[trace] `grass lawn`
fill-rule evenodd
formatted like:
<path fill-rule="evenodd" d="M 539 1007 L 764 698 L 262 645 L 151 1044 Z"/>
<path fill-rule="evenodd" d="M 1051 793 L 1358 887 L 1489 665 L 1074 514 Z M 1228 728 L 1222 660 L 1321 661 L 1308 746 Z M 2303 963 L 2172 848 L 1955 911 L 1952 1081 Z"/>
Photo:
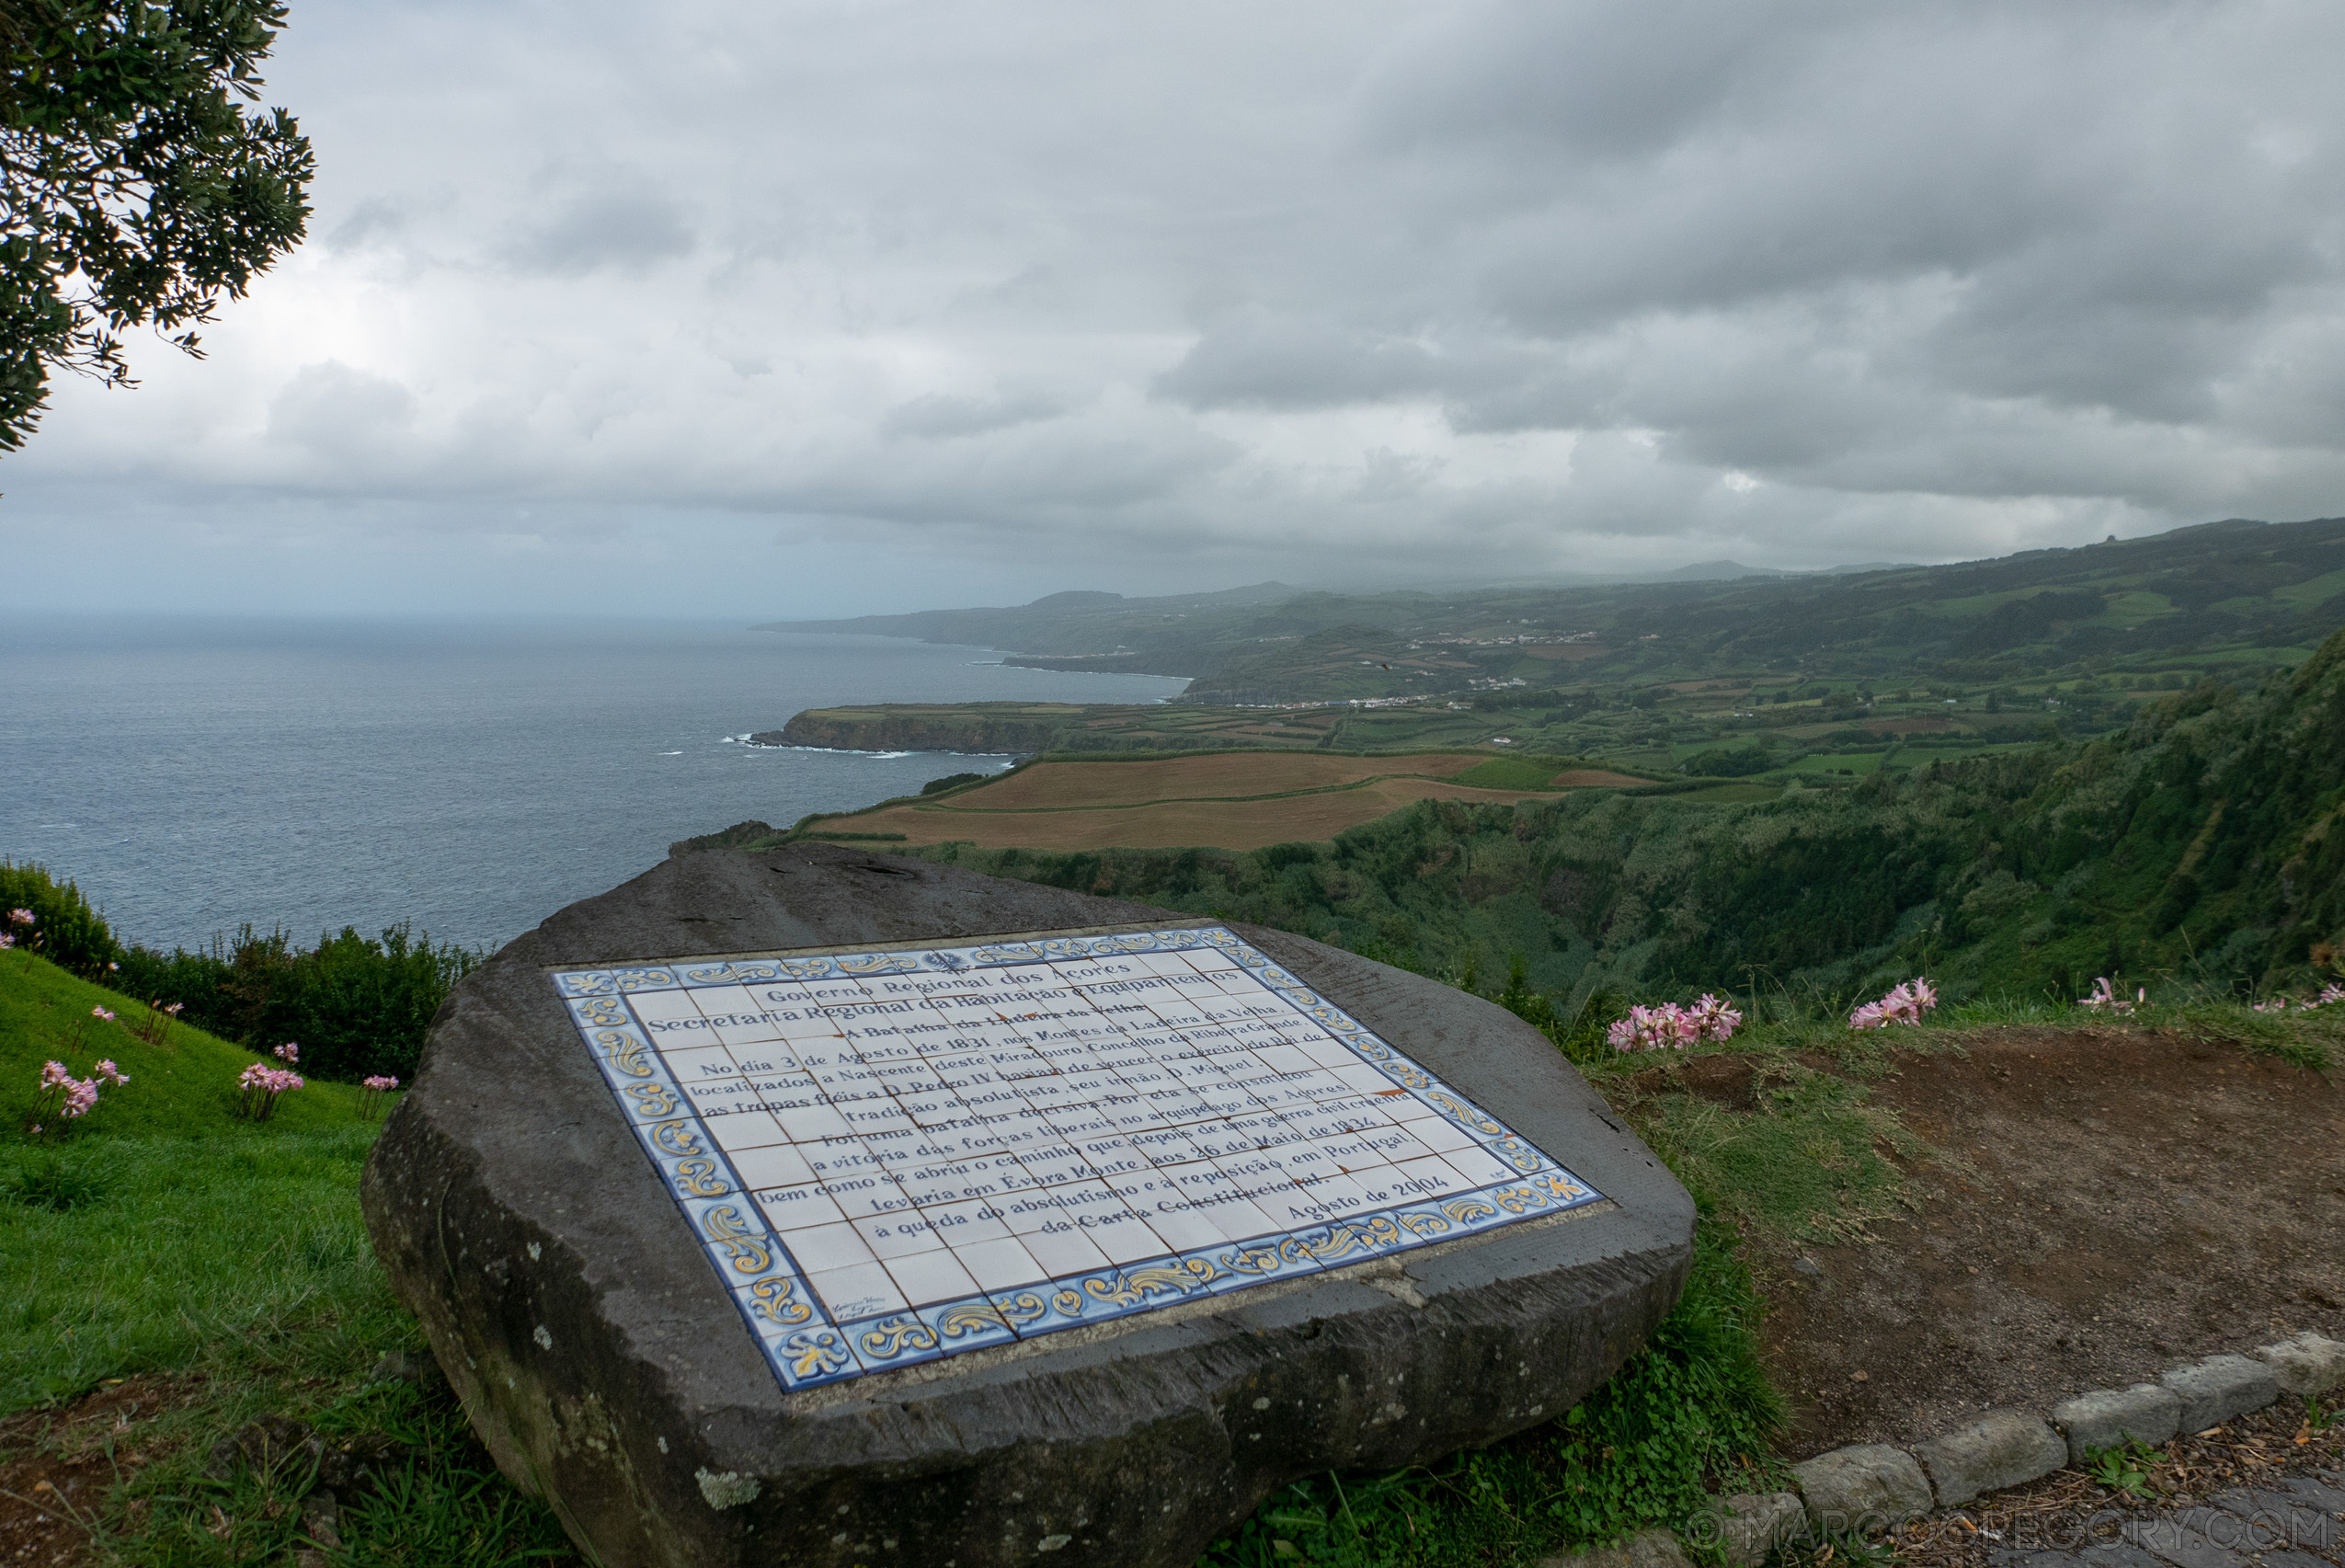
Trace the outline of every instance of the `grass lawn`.
<path fill-rule="evenodd" d="M 564 1543 L 549 1514 L 508 1490 L 470 1443 L 451 1396 L 410 1382 L 369 1383 L 385 1352 L 422 1353 L 420 1332 L 391 1297 L 361 1225 L 356 1183 L 376 1129 L 354 1087 L 317 1082 L 286 1095 L 264 1123 L 237 1118 L 234 1082 L 257 1055 L 183 1025 L 150 1045 L 126 1028 L 145 1009 L 18 950 L 0 956 L 0 1467 L 73 1470 L 102 1458 L 107 1473 L 67 1503 L 92 1536 L 92 1560 L 156 1568 L 286 1561 L 303 1530 L 297 1498 L 307 1478 L 211 1480 L 204 1472 L 212 1445 L 263 1413 L 298 1416 L 332 1439 L 380 1435 L 404 1447 L 376 1495 L 346 1512 L 334 1563 L 509 1563 Z M 80 1077 L 101 1057 L 114 1060 L 130 1082 L 105 1088 L 88 1116 L 30 1133 L 40 1064 L 57 1059 Z M 137 1393 L 137 1421 L 68 1424 L 69 1401 L 121 1385 Z M 119 1014 L 113 1024 L 90 1017 L 100 1005 Z"/>

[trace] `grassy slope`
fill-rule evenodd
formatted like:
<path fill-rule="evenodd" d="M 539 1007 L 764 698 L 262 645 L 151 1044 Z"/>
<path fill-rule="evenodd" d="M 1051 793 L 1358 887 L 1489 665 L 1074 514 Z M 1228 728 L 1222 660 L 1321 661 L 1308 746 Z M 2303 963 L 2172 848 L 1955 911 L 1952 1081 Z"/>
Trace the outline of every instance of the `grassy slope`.
<path fill-rule="evenodd" d="M 104 1383 L 148 1372 L 163 1377 L 170 1408 L 122 1443 L 151 1463 L 120 1459 L 97 1558 L 160 1568 L 263 1561 L 294 1543 L 300 1518 L 277 1489 L 249 1475 L 222 1485 L 201 1476 L 211 1444 L 264 1413 L 309 1418 L 329 1436 L 382 1431 L 420 1450 L 346 1527 L 347 1562 L 505 1562 L 560 1540 L 548 1517 L 488 1475 L 467 1448 L 452 1402 L 406 1384 L 367 1386 L 367 1374 L 385 1351 L 421 1349 L 418 1329 L 392 1298 L 366 1238 L 358 1203 L 358 1173 L 376 1133 L 353 1087 L 316 1082 L 285 1098 L 266 1124 L 237 1120 L 230 1084 L 254 1055 L 191 1028 L 175 1027 L 161 1047 L 141 1044 L 120 1024 L 78 1028 L 95 1005 L 133 1019 L 143 1008 L 18 950 L 0 954 L 0 1414 L 70 1400 Z M 130 1076 L 86 1117 L 37 1139 L 26 1135 L 40 1062 L 58 1058 L 78 1075 L 109 1056 Z"/>

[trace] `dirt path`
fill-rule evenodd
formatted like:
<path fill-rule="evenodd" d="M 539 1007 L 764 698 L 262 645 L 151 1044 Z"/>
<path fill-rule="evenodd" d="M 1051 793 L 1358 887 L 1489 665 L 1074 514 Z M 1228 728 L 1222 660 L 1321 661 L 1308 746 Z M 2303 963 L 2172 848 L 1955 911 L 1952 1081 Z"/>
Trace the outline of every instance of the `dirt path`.
<path fill-rule="evenodd" d="M 1790 1450 L 1804 1455 L 1846 1443 L 1917 1437 L 1952 1425 L 1985 1405 L 2044 1409 L 2083 1389 L 2125 1385 L 2191 1357 L 2259 1345 L 2303 1328 L 2345 1338 L 2345 1084 L 2238 1048 L 2115 1030 L 1999 1029 L 1970 1037 L 1966 1054 L 1907 1058 L 1872 1093 L 1950 1159 L 1916 1173 L 1926 1205 L 1913 1219 L 1877 1225 L 1877 1242 L 1812 1249 L 1813 1276 L 1786 1257 L 1766 1283 L 1774 1309 L 1763 1331 L 1773 1370 L 1796 1410 Z M 1696 1093 L 1733 1093 L 1723 1081 Z"/>

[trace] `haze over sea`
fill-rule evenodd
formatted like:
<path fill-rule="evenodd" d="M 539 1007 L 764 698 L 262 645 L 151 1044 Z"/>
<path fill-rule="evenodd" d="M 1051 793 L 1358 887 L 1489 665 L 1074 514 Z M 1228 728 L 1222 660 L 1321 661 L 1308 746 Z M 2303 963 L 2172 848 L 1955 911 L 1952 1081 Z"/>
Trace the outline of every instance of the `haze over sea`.
<path fill-rule="evenodd" d="M 1182 680 L 1014 670 L 986 650 L 864 636 L 776 635 L 711 623 L 218 620 L 12 616 L 0 630 L 0 853 L 77 880 L 124 939 L 166 948 L 280 922 L 304 945 L 348 923 L 369 936 L 404 919 L 438 940 L 498 945 L 573 900 L 611 887 L 660 860 L 670 841 L 754 817 L 777 824 L 915 791 L 930 778 L 1007 762 L 926 754 L 869 755 L 749 747 L 723 738 L 777 727 L 801 708 L 851 702 L 1022 700 L 1150 702 L 1178 693 Z"/>

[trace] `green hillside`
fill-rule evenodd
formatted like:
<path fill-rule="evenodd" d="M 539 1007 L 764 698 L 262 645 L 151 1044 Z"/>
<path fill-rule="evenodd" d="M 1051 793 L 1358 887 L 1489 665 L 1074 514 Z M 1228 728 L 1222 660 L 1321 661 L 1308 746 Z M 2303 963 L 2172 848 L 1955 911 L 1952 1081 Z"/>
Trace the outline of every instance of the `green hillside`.
<path fill-rule="evenodd" d="M 1507 807 L 1426 801 L 1316 845 L 1287 845 L 1239 855 L 1209 851 L 1118 851 L 1058 855 L 944 845 L 921 853 L 991 871 L 1278 925 L 1425 968 L 1496 976 L 1519 953 L 1534 985 L 1573 1004 L 1606 989 L 1656 994 L 1719 987 L 1823 999 L 1927 968 L 1955 994 L 2077 995 L 2103 974 L 2238 994 L 2314 980 L 2345 944 L 2345 835 L 2331 830 L 2345 804 L 2345 634 L 2335 635 L 2294 674 L 2271 674 L 2248 689 L 2209 681 L 2153 699 L 2122 729 L 2091 741 L 2053 741 L 1843 778 L 1591 792 Z"/>

